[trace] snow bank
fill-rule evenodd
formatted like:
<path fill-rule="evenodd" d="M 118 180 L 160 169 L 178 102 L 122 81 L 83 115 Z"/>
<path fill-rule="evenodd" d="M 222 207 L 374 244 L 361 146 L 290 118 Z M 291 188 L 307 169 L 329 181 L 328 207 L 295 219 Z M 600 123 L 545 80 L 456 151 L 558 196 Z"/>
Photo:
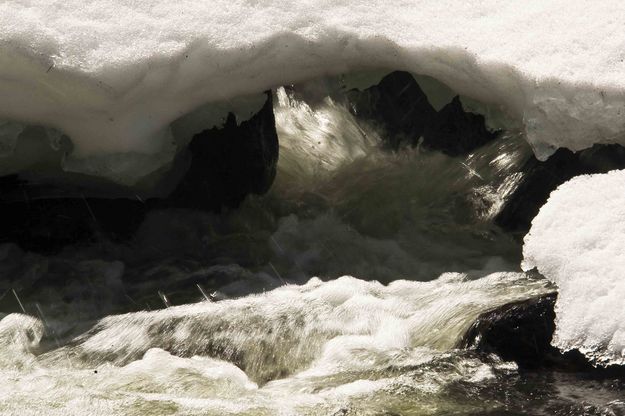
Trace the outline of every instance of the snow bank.
<path fill-rule="evenodd" d="M 625 171 L 615 171 L 605 174 L 579 176 L 561 186 L 551 194 L 550 198 L 533 221 L 530 233 L 525 237 L 523 269 L 537 267 L 540 272 L 558 285 L 559 291 L 556 307 L 556 331 L 553 344 L 564 350 L 576 348 L 597 363 L 608 364 L 625 364 L 625 192 Z"/>
<path fill-rule="evenodd" d="M 98 157 L 91 170 L 110 170 L 129 163 L 128 154 L 137 156 L 143 165 L 152 165 L 141 158 L 155 156 L 156 165 L 172 158 L 170 123 L 203 104 L 262 91 L 267 88 L 323 75 L 373 68 L 403 69 L 437 78 L 465 96 L 500 105 L 526 125 L 528 137 L 539 157 L 546 158 L 557 146 L 580 150 L 597 142 L 625 142 L 625 34 L 625 3 L 618 1 L 562 0 L 513 2 L 502 0 L 471 2 L 459 0 L 339 0 L 253 1 L 235 0 L 139 0 L 130 2 L 123 0 L 5 0 L 0 3 L 0 119 L 42 124 L 61 130 L 75 142 L 69 165 L 80 171 L 89 168 L 75 160 Z"/>

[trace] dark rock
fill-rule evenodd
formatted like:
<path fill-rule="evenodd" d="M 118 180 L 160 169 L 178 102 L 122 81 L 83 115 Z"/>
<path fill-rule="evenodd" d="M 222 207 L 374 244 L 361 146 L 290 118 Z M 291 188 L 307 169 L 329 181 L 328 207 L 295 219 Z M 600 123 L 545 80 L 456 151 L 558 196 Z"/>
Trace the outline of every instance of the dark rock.
<path fill-rule="evenodd" d="M 68 197 L 45 197 L 51 193 L 58 195 L 57 189 L 50 185 L 41 185 L 20 180 L 16 175 L 0 178 L 0 243 L 13 242 L 30 251 L 43 252 L 56 252 L 66 245 L 79 242 L 88 242 L 101 233 L 114 240 L 128 239 L 143 220 L 146 208 L 142 201 L 122 198 L 109 199 L 85 197 L 75 193 L 68 193 Z"/>
<path fill-rule="evenodd" d="M 458 95 L 437 113 L 414 78 L 410 73 L 398 71 L 385 76 L 379 84 L 362 91 L 353 90 L 347 93 L 355 115 L 372 123 L 384 132 L 385 146 L 392 150 L 396 150 L 405 145 L 416 146 L 422 136 L 424 146 L 430 149 L 440 151 L 451 156 L 467 154 L 495 138 L 498 133 L 488 131 L 483 116 L 464 111 Z"/>
<path fill-rule="evenodd" d="M 550 343 L 555 328 L 554 321 L 555 317 L 554 308 L 556 295 L 555 294 L 520 302 L 505 305 L 493 311 L 482 314 L 476 321 L 466 335 L 462 347 L 473 347 L 480 351 L 488 353 L 495 353 L 505 360 L 517 362 L 522 368 L 536 368 L 551 364 L 557 355 Z"/>
<path fill-rule="evenodd" d="M 495 223 L 507 231 L 520 233 L 524 235 L 529 230 L 531 222 L 548 198 L 551 192 L 560 185 L 576 176 L 583 174 L 604 173 L 614 169 L 625 169 L 625 148 L 618 145 L 596 145 L 589 149 L 574 153 L 566 149 L 559 149 L 546 162 L 541 162 L 533 157 L 528 161 L 522 169 L 524 175 L 522 181 L 514 192 L 508 199 L 500 212 L 495 219 Z"/>
<path fill-rule="evenodd" d="M 423 145 L 431 149 L 440 151 L 450 156 L 457 156 L 467 154 L 496 138 L 498 134 L 497 132 L 490 132 L 485 125 L 485 120 L 482 115 L 465 112 L 458 96 L 455 96 L 451 102 L 441 109 L 426 127 L 424 134 Z"/>
<path fill-rule="evenodd" d="M 21 179 L 17 174 L 0 178 L 0 243 L 13 242 L 28 250 L 47 253 L 57 252 L 68 244 L 87 243 L 101 236 L 113 240 L 126 240 L 133 235 L 149 211 L 160 208 L 190 208 L 214 211 L 237 207 L 249 193 L 262 194 L 269 189 L 275 176 L 278 156 L 278 141 L 274 120 L 271 93 L 261 111 L 247 121 L 237 125 L 233 114 L 229 115 L 224 126 L 204 131 L 195 136 L 190 144 L 187 155 L 192 159 L 188 170 L 179 184 L 169 197 L 163 199 L 138 197 L 133 190 L 112 184 L 106 184 L 108 194 L 124 197 L 84 197 L 89 191 L 73 186 L 63 186 Z"/>
<path fill-rule="evenodd" d="M 407 72 L 396 71 L 384 77 L 379 84 L 362 91 L 353 90 L 348 93 L 354 114 L 360 118 L 366 119 L 379 127 L 386 133 L 383 137 L 386 141 L 385 145 L 392 150 L 396 150 L 402 146 L 407 145 L 415 146 L 425 130 L 426 125 L 432 122 L 437 113 L 412 75 Z"/>
<path fill-rule="evenodd" d="M 524 301 L 508 304 L 480 315 L 465 335 L 461 343 L 461 348 L 473 348 L 480 352 L 489 354 L 493 352 L 505 360 L 516 362 L 521 370 L 550 369 L 560 371 L 585 373 L 596 376 L 625 376 L 625 368 L 617 366 L 599 368 L 595 367 L 578 351 L 574 350 L 563 353 L 550 344 L 555 330 L 555 313 L 554 308 L 557 297 L 555 293 Z"/>
<path fill-rule="evenodd" d="M 206 130 L 194 136 L 189 146 L 189 150 L 192 159 L 190 167 L 177 188 L 168 199 L 166 205 L 180 207 L 208 209 L 218 211 L 224 208 L 236 208 L 248 194 L 262 194 L 268 191 L 275 178 L 279 149 L 272 102 L 272 95 L 268 91 L 266 103 L 260 111 L 249 120 L 237 125 L 235 115 L 230 113 L 223 127 Z"/>

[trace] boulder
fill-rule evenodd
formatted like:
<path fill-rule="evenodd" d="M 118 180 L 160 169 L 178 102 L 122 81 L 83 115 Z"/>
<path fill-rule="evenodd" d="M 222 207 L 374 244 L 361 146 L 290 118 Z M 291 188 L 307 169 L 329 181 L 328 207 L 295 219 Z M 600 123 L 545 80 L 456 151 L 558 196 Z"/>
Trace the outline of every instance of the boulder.
<path fill-rule="evenodd" d="M 455 96 L 451 102 L 446 105 L 431 119 L 429 124 L 425 127 L 423 145 L 428 148 L 440 151 L 450 156 L 459 156 L 468 154 L 485 144 L 497 138 L 498 132 L 492 132 L 487 129 L 485 124 L 485 120 L 483 116 L 469 112 L 465 112 L 460 101 L 459 96 Z"/>
<path fill-rule="evenodd" d="M 385 147 L 394 151 L 406 145 L 416 146 L 423 136 L 423 146 L 430 149 L 440 151 L 450 156 L 457 156 L 467 154 L 494 139 L 498 133 L 489 131 L 486 127 L 484 116 L 464 111 L 459 97 L 457 96 L 439 111 L 435 110 L 413 76 L 409 72 L 396 71 L 384 77 L 379 84 L 368 88 L 363 91 L 353 90 L 347 93 L 354 116 L 371 123 L 381 131 Z"/>
<path fill-rule="evenodd" d="M 554 309 L 557 297 L 555 293 L 523 301 L 507 304 L 479 316 L 461 341 L 460 348 L 472 348 L 482 353 L 489 354 L 493 353 L 505 360 L 516 362 L 521 370 L 527 370 L 548 369 L 567 372 L 586 373 L 592 376 L 625 377 L 625 368 L 617 366 L 603 367 L 599 368 L 595 367 L 577 350 L 563 352 L 552 346 L 551 342 L 555 328 L 555 313 Z"/>
<path fill-rule="evenodd" d="M 271 94 L 267 93 L 267 101 L 261 110 L 249 120 L 238 125 L 233 114 L 229 115 L 223 127 L 209 129 L 195 135 L 186 151 L 181 154 L 175 162 L 177 166 L 190 159 L 188 169 L 172 193 L 166 198 L 144 198 L 132 189 L 109 183 L 98 185 L 107 189 L 105 193 L 100 192 L 97 197 L 89 196 L 90 188 L 73 185 L 62 185 L 24 179 L 17 174 L 0 178 L 0 243 L 15 242 L 25 249 L 38 252 L 57 252 L 68 244 L 87 243 L 101 236 L 114 240 L 126 240 L 133 235 L 149 211 L 162 208 L 188 208 L 212 211 L 236 208 L 249 193 L 260 194 L 267 192 L 275 178 L 278 155 L 278 140 L 274 119 Z"/>
<path fill-rule="evenodd" d="M 279 151 L 278 138 L 275 125 L 271 92 L 267 92 L 267 100 L 261 110 L 250 119 L 237 125 L 235 114 L 230 113 L 222 127 L 205 130 L 195 135 L 187 149 L 191 159 L 189 169 L 175 190 L 163 204 L 168 206 L 206 209 L 218 211 L 224 208 L 236 208 L 248 194 L 264 194 L 269 190 L 275 177 Z"/>
<path fill-rule="evenodd" d="M 596 145 L 591 148 L 575 153 L 567 149 L 559 149 L 547 160 L 542 162 L 533 157 L 522 167 L 523 178 L 515 191 L 509 196 L 501 210 L 495 218 L 495 223 L 505 230 L 525 235 L 528 231 L 532 221 L 553 190 L 575 176 L 585 174 L 604 173 L 614 169 L 625 169 L 625 148 L 618 145 Z"/>
<path fill-rule="evenodd" d="M 407 145 L 416 146 L 426 127 L 436 117 L 436 112 L 412 75 L 408 72 L 396 71 L 384 77 L 379 84 L 368 88 L 363 91 L 355 90 L 348 92 L 348 96 L 354 115 L 361 119 L 367 120 L 384 132 L 383 137 L 385 141 L 385 146 L 392 150 L 397 150 L 401 147 Z"/>

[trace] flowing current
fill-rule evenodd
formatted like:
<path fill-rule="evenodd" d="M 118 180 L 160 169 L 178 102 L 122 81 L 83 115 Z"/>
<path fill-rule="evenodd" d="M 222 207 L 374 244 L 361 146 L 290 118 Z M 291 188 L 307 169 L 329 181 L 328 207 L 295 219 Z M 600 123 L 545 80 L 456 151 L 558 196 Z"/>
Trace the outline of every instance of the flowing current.
<path fill-rule="evenodd" d="M 380 145 L 384 132 L 355 119 L 344 101 L 324 93 L 329 86 L 316 83 L 299 90 L 277 89 L 274 109 L 281 148 L 276 182 L 268 195 L 248 198 L 240 209 L 220 215 L 173 209 L 152 212 L 130 244 L 102 241 L 88 247 L 73 247 L 51 257 L 27 253 L 12 245 L 0 246 L 0 271 L 6 283 L 0 290 L 0 415 L 391 415 L 518 414 L 530 408 L 534 414 L 619 414 L 621 391 L 597 394 L 598 382 L 568 383 L 564 375 L 520 375 L 515 364 L 460 348 L 463 336 L 479 315 L 503 305 L 553 292 L 554 288 L 542 278 L 521 273 L 519 243 L 493 226 L 491 221 L 522 176 L 519 169 L 531 154 L 520 134 L 511 131 L 466 157 L 450 157 L 418 147 L 389 152 Z M 578 397 L 594 397 L 581 405 Z"/>

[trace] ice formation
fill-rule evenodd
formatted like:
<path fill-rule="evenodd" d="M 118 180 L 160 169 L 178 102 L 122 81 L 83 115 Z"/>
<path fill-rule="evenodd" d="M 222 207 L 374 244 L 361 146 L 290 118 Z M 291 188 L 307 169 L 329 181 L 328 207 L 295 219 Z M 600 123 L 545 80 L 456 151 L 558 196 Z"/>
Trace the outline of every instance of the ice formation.
<path fill-rule="evenodd" d="M 558 298 L 556 306 L 556 333 L 552 343 L 563 350 L 578 349 L 597 363 L 608 364 L 625 364 L 625 309 L 622 304 L 625 297 L 625 281 L 622 274 L 625 269 L 625 204 L 623 193 L 625 186 L 625 171 L 614 171 L 604 174 L 579 176 L 566 183 L 556 190 L 534 219 L 530 233 L 525 237 L 524 254 L 524 269 L 535 268 L 558 285 Z"/>
<path fill-rule="evenodd" d="M 521 3 L 498 0 L 467 2 L 459 0 L 430 1 L 380 0 L 303 1 L 192 1 L 144 0 L 129 2 L 121 0 L 83 1 L 5 0 L 0 5 L 0 119 L 54 127 L 71 137 L 75 148 L 66 162 L 69 168 L 96 174 L 112 171 L 118 180 L 136 163 L 149 171 L 172 158 L 170 123 L 207 103 L 222 102 L 277 86 L 322 75 L 344 73 L 360 69 L 403 69 L 437 78 L 461 94 L 499 106 L 524 123 L 528 137 L 539 157 L 546 158 L 557 146 L 579 150 L 597 142 L 625 142 L 625 39 L 621 33 L 625 20 L 625 3 L 616 0 L 593 2 L 586 0 L 526 1 Z M 0 140 L 3 149 L 12 147 L 11 137 Z"/>

